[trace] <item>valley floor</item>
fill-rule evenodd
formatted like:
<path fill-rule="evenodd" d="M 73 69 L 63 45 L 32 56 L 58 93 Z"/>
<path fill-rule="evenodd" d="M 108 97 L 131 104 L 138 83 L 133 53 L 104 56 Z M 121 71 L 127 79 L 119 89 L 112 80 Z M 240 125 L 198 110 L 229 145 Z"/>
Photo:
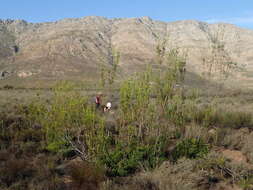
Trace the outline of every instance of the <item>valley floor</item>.
<path fill-rule="evenodd" d="M 165 113 L 160 107 L 154 107 L 158 98 L 151 93 L 151 97 L 145 97 L 150 106 L 138 99 L 138 93 L 145 93 L 140 96 L 145 96 L 146 92 L 132 91 L 127 96 L 128 90 L 126 86 L 116 90 L 73 90 L 57 88 L 53 89 L 0 89 L 1 112 L 0 117 L 0 186 L 1 190 L 31 189 L 46 190 L 83 189 L 122 190 L 127 189 L 136 190 L 145 189 L 152 190 L 203 189 L 226 190 L 253 189 L 253 121 L 252 117 L 253 97 L 251 91 L 232 90 L 214 91 L 187 89 L 184 95 L 173 95 L 166 105 Z M 113 106 L 109 112 L 104 113 L 94 108 L 94 96 L 103 92 L 102 102 L 111 101 Z M 129 105 L 123 100 L 134 93 L 134 100 L 130 98 L 133 104 Z M 142 105 L 144 109 L 138 110 Z M 138 107 L 133 106 L 138 103 Z"/>

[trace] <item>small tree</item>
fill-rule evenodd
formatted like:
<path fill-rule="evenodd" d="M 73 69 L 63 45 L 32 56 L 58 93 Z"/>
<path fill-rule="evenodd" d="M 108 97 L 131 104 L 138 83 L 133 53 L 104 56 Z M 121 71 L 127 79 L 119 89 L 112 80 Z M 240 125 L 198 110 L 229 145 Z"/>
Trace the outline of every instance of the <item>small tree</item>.
<path fill-rule="evenodd" d="M 106 66 L 102 65 L 100 75 L 101 86 L 104 87 L 107 85 L 112 85 L 115 81 L 115 80 L 117 73 L 118 68 L 120 61 L 120 52 L 113 48 L 112 48 L 109 56 L 110 56 L 109 60 L 108 61 L 108 66 Z"/>
<path fill-rule="evenodd" d="M 217 78 L 219 79 L 221 84 L 223 84 L 227 78 L 233 74 L 237 70 L 241 69 L 238 64 L 238 63 L 234 62 L 232 58 L 229 54 L 225 48 L 224 35 L 225 37 L 224 29 L 225 28 L 221 26 L 217 32 L 217 33 L 209 35 L 210 50 L 208 55 L 202 58 L 203 74 L 202 72 L 203 77 L 204 77 L 210 80 L 210 79 Z"/>
<path fill-rule="evenodd" d="M 96 114 L 94 107 L 88 104 L 87 98 L 80 95 L 79 92 L 74 89 L 74 85 L 69 82 L 60 82 L 53 90 L 54 93 L 51 100 L 47 106 L 40 101 L 36 101 L 29 105 L 27 117 L 29 119 L 33 122 L 40 124 L 45 132 L 46 149 L 53 152 L 60 153 L 65 153 L 73 149 L 83 160 L 94 159 L 103 147 L 106 137 L 103 119 Z"/>
<path fill-rule="evenodd" d="M 182 55 L 181 56 L 180 52 L 178 48 L 169 48 L 167 52 L 163 52 L 163 55 L 158 57 L 159 59 L 157 62 L 160 63 L 160 59 L 161 57 L 164 59 L 162 60 L 163 66 L 160 68 L 158 77 L 156 79 L 156 86 L 157 90 L 156 91 L 159 103 L 162 106 L 163 110 L 164 110 L 168 102 L 172 97 L 175 92 L 176 91 L 178 86 L 181 88 L 183 87 L 183 83 L 185 78 L 186 68 L 186 54 Z M 163 45 L 162 49 L 165 50 L 165 47 L 167 43 L 167 40 Z"/>
<path fill-rule="evenodd" d="M 138 137 L 143 137 L 144 133 L 143 128 L 149 124 L 151 124 L 148 122 L 151 122 L 150 118 L 152 117 L 151 112 L 152 108 L 151 99 L 151 69 L 147 69 L 147 71 L 140 75 L 135 78 L 131 79 L 128 80 L 123 83 L 120 89 L 120 110 L 122 114 L 121 117 L 123 118 L 122 123 L 122 125 L 134 124 L 139 131 L 135 133 Z"/>
<path fill-rule="evenodd" d="M 165 39 L 162 39 L 164 40 L 159 40 L 159 41 L 156 47 L 156 62 L 161 65 L 164 61 L 166 50 L 167 41 L 169 40 Z"/>

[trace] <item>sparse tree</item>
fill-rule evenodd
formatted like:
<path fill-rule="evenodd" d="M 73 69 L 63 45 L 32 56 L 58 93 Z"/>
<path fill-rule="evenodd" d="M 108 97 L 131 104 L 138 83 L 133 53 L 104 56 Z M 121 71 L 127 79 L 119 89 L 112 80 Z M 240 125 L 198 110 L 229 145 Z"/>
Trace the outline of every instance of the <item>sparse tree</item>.
<path fill-rule="evenodd" d="M 107 85 L 112 85 L 115 81 L 116 76 L 117 74 L 118 66 L 120 62 L 120 52 L 115 49 L 116 48 L 111 48 L 110 56 L 109 61 L 108 59 L 109 64 L 108 66 L 102 65 L 102 66 L 100 70 L 100 76 L 101 86 L 104 87 Z"/>
<path fill-rule="evenodd" d="M 209 55 L 205 55 L 202 59 L 203 73 L 202 72 L 203 77 L 209 79 L 218 78 L 220 83 L 223 84 L 227 78 L 233 74 L 236 71 L 240 69 L 239 65 L 235 62 L 229 54 L 225 47 L 224 36 L 225 36 L 224 27 L 220 26 L 219 30 L 214 34 L 210 34 L 208 39 L 210 44 L 209 53 Z"/>

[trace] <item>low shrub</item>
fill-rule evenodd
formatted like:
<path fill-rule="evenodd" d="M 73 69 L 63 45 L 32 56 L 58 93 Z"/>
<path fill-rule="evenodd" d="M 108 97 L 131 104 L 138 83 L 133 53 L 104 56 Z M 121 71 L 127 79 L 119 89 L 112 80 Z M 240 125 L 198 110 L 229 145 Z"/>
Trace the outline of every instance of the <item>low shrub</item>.
<path fill-rule="evenodd" d="M 222 127 L 229 127 L 234 128 L 236 129 L 245 127 L 252 128 L 253 128 L 252 114 L 246 112 L 236 111 L 226 111 L 228 112 L 223 112 L 223 114 L 221 114 L 221 123 Z"/>
<path fill-rule="evenodd" d="M 172 155 L 172 159 L 174 162 L 176 161 L 180 158 L 184 157 L 192 159 L 203 157 L 205 155 L 209 152 L 209 147 L 207 143 L 206 145 L 202 139 L 193 138 L 189 138 L 191 139 L 186 139 L 178 143 L 172 152 L 171 157 Z"/>
<path fill-rule="evenodd" d="M 213 126 L 226 127 L 232 128 L 236 129 L 245 127 L 252 128 L 253 128 L 253 124 L 252 115 L 251 113 L 239 111 L 229 110 L 219 109 L 214 107 L 214 105 L 210 105 L 210 106 L 203 108 L 198 108 L 196 107 L 194 112 L 190 115 L 192 115 L 190 120 L 194 121 L 195 123 L 203 125 L 207 127 Z"/>
<path fill-rule="evenodd" d="M 249 175 L 251 176 L 247 176 L 243 179 L 238 182 L 238 185 L 245 190 L 252 190 L 253 188 L 253 175 Z"/>
<path fill-rule="evenodd" d="M 196 123 L 207 127 L 217 125 L 215 124 L 220 123 L 220 116 L 217 111 L 217 109 L 213 106 L 212 105 L 202 108 L 196 108 L 192 115 L 192 120 Z"/>
<path fill-rule="evenodd" d="M 81 162 L 76 162 L 71 164 L 69 169 L 69 173 L 73 182 L 73 186 L 74 186 L 79 189 L 83 189 L 82 188 L 93 190 L 94 189 L 98 189 L 99 184 L 103 181 L 105 180 L 104 170 L 90 163 L 86 162 L 83 162 L 79 161 Z"/>
<path fill-rule="evenodd" d="M 196 169 L 198 170 L 205 171 L 206 175 L 210 178 L 210 177 L 214 177 L 220 180 L 227 180 L 234 184 L 238 184 L 245 189 L 250 189 L 249 187 L 253 188 L 252 187 L 253 183 L 252 178 L 252 170 L 247 164 L 243 164 L 243 163 L 238 164 L 231 162 L 227 159 L 220 155 L 216 153 L 212 153 L 207 155 L 205 158 L 196 161 Z"/>
<path fill-rule="evenodd" d="M 160 163 L 166 159 L 166 155 L 164 149 L 165 145 L 165 141 L 160 140 L 158 143 L 154 144 L 143 145 L 139 145 L 135 143 L 129 144 L 131 145 L 126 146 L 122 144 L 117 144 L 114 150 L 107 152 L 99 158 L 100 162 L 107 167 L 107 175 L 112 177 L 117 176 L 127 176 L 127 175 L 135 173 L 138 169 L 143 168 L 150 168 L 150 169 L 154 168 Z"/>
<path fill-rule="evenodd" d="M 23 180 L 32 176 L 34 172 L 34 169 L 33 169 L 28 161 L 28 160 L 12 158 L 11 158 L 1 165 L 0 173 L 1 173 L 0 177 L 0 181 L 8 187 L 16 182 L 20 180 Z"/>
<path fill-rule="evenodd" d="M 167 107 L 166 111 L 167 117 L 167 118 L 169 121 L 177 126 L 182 126 L 187 122 L 186 107 L 183 97 L 180 95 L 176 95 L 171 98 L 171 101 Z"/>

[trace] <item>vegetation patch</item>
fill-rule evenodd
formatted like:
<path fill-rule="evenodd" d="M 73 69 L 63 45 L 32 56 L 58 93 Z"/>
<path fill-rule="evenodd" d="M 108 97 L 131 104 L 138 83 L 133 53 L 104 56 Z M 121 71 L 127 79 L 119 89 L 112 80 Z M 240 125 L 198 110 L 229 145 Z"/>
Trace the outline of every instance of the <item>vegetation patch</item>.
<path fill-rule="evenodd" d="M 205 144 L 203 140 L 201 139 L 192 138 L 190 139 L 186 139 L 178 143 L 175 148 L 172 152 L 172 157 L 173 161 L 177 161 L 180 158 L 184 157 L 192 159 L 199 158 L 200 158 L 206 155 L 209 151 L 209 145 Z"/>

